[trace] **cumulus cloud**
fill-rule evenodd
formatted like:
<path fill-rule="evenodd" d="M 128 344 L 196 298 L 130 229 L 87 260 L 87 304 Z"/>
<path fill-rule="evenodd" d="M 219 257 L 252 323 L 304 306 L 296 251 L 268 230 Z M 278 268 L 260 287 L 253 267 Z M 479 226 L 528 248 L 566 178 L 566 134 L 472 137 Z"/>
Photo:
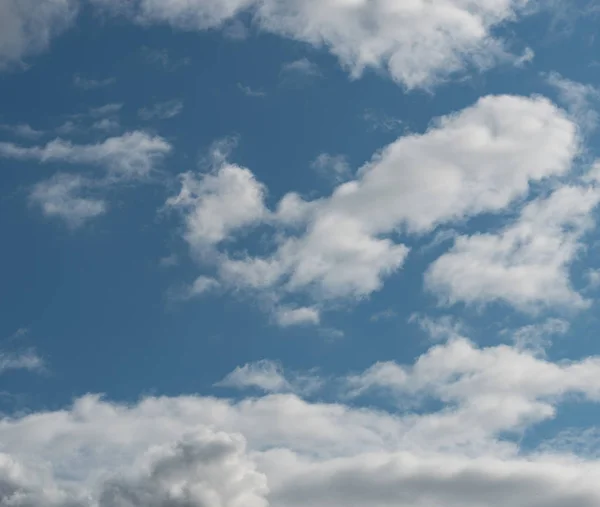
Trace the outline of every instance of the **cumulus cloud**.
<path fill-rule="evenodd" d="M 69 227 L 78 228 L 90 220 L 106 213 L 108 206 L 104 200 L 85 195 L 93 185 L 90 180 L 78 175 L 58 173 L 52 177 L 34 185 L 29 197 L 32 204 L 39 206 L 45 216 L 58 218 L 64 220 Z"/>
<path fill-rule="evenodd" d="M 518 64 L 521 57 L 509 55 L 504 42 L 493 35 L 494 29 L 525 14 L 533 2 L 526 0 L 496 0 L 465 2 L 461 0 L 398 2 L 394 0 L 340 2 L 336 0 L 237 0 L 197 0 L 186 2 L 154 0 L 137 0 L 124 7 L 122 2 L 115 0 L 93 0 L 96 4 L 128 17 L 143 25 L 165 23 L 182 30 L 202 30 L 224 27 L 242 12 L 251 15 L 255 25 L 264 31 L 307 43 L 313 46 L 327 48 L 354 77 L 359 77 L 366 68 L 387 69 L 393 79 L 409 88 L 427 87 L 469 67 L 484 68 L 497 62 L 511 60 Z"/>
<path fill-rule="evenodd" d="M 497 233 L 489 233 L 458 237 L 452 249 L 434 262 L 426 274 L 426 285 L 444 302 L 451 304 L 462 302 L 469 304 L 485 304 L 493 302 L 502 302 L 524 311 L 536 311 L 542 307 L 559 306 L 577 308 L 586 307 L 589 303 L 571 286 L 569 269 L 571 263 L 583 247 L 581 241 L 585 232 L 594 224 L 591 213 L 600 201 L 600 189 L 595 186 L 563 186 L 549 196 L 536 199 L 525 206 L 517 220 Z"/>
<path fill-rule="evenodd" d="M 258 388 L 267 392 L 279 392 L 291 390 L 291 386 L 285 377 L 281 365 L 275 362 L 267 360 L 262 360 L 254 363 L 250 363 L 237 368 L 230 373 L 223 379 L 214 385 L 218 387 L 231 387 L 239 389 L 250 388 Z"/>
<path fill-rule="evenodd" d="M 361 373 L 336 379 L 354 395 L 382 390 L 401 407 L 406 400 L 420 404 L 421 411 L 365 408 L 355 399 L 351 406 L 336 401 L 309 402 L 293 394 L 276 394 L 236 401 L 203 396 L 151 397 L 124 406 L 90 395 L 77 399 L 72 407 L 0 419 L 0 439 L 4 444 L 0 458 L 0 501 L 8 505 L 73 507 L 160 506 L 182 505 L 212 507 L 319 505 L 325 507 L 363 505 L 419 507 L 433 502 L 454 507 L 567 505 L 596 506 L 600 500 L 597 478 L 600 466 L 596 458 L 574 456 L 575 446 L 525 450 L 514 436 L 555 415 L 562 401 L 600 401 L 600 359 L 596 357 L 557 364 L 506 345 L 480 348 L 462 336 L 432 348 L 410 364 L 380 363 Z M 238 368 L 223 382 L 235 387 L 255 386 L 274 392 L 288 388 L 282 368 L 266 361 Z M 431 398 L 442 401 L 442 409 L 428 402 Z"/>
<path fill-rule="evenodd" d="M 267 213 L 264 203 L 265 188 L 248 169 L 233 164 L 225 163 L 215 171 L 198 176 L 192 173 L 186 173 L 181 176 L 181 192 L 167 201 L 167 206 L 180 210 L 185 214 L 186 228 L 185 237 L 189 244 L 198 251 L 217 245 L 226 239 L 235 231 L 260 222 Z"/>
<path fill-rule="evenodd" d="M 354 178 L 336 186 L 329 196 L 309 201 L 294 193 L 285 194 L 272 212 L 265 204 L 266 190 L 249 169 L 229 163 L 223 155 L 213 164 L 210 173 L 184 174 L 180 194 L 170 199 L 167 204 L 183 212 L 186 226 L 185 238 L 195 252 L 212 250 L 211 261 L 220 280 L 231 287 L 261 292 L 284 307 L 289 306 L 285 301 L 299 294 L 307 295 L 317 304 L 335 300 L 364 298 L 380 289 L 385 279 L 400 270 L 409 252 L 400 235 L 419 236 L 430 233 L 438 226 L 461 221 L 480 214 L 500 212 L 528 194 L 531 183 L 568 173 L 580 147 L 575 124 L 559 109 L 546 99 L 538 97 L 488 96 L 466 109 L 439 119 L 424 133 L 403 136 L 384 148 L 359 170 Z M 231 247 L 238 235 L 260 225 L 273 231 L 264 244 L 272 250 L 265 255 L 255 255 Z M 438 266 L 448 261 L 441 260 L 431 268 L 430 287 L 440 287 L 433 282 L 450 273 Z M 594 192 L 582 192 L 585 198 L 579 202 L 592 204 Z M 548 303 L 563 303 L 565 298 L 553 298 Z M 332 162 L 329 156 L 321 159 L 323 164 Z M 573 255 L 560 264 L 566 266 Z"/>
<path fill-rule="evenodd" d="M 171 145 L 164 139 L 159 136 L 153 136 L 142 131 L 132 131 L 117 137 L 108 138 L 101 142 L 94 144 L 78 145 L 58 138 L 42 146 L 30 146 L 26 147 L 6 142 L 0 143 L 0 157 L 26 161 L 33 160 L 41 163 L 64 162 L 72 164 L 87 164 L 105 167 L 111 176 L 117 178 L 140 178 L 149 175 L 153 170 L 171 150 Z"/>
<path fill-rule="evenodd" d="M 257 471 L 254 463 L 245 454 L 245 440 L 239 435 L 211 431 L 206 428 L 191 435 L 186 435 L 176 443 L 153 449 L 147 463 L 129 476 L 114 477 L 103 484 L 99 497 L 98 507 L 120 507 L 125 505 L 133 507 L 170 507 L 176 505 L 200 507 L 267 507 L 268 503 L 265 496 L 268 491 L 265 476 Z"/>
<path fill-rule="evenodd" d="M 25 58 L 40 53 L 48 48 L 52 38 L 64 31 L 72 22 L 77 14 L 78 0 L 46 0 L 42 2 L 35 0 L 3 0 L 0 4 L 0 71 L 7 70 L 14 66 L 23 66 Z"/>

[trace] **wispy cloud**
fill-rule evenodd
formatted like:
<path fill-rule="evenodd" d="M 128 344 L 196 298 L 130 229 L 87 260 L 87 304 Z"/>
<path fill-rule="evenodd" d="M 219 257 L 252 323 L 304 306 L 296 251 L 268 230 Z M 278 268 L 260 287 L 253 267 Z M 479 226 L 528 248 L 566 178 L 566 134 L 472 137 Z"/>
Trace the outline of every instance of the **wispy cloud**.
<path fill-rule="evenodd" d="M 183 110 L 183 101 L 176 99 L 167 101 L 154 104 L 154 105 L 142 108 L 138 111 L 138 115 L 144 120 L 163 119 L 170 119 L 180 114 Z"/>
<path fill-rule="evenodd" d="M 73 83 L 75 87 L 85 90 L 89 90 L 107 87 L 112 85 L 116 83 L 116 78 L 112 77 L 98 80 L 99 79 L 93 79 L 85 78 L 80 75 L 76 74 L 73 79 Z"/>
<path fill-rule="evenodd" d="M 253 89 L 249 86 L 244 85 L 240 83 L 238 83 L 238 88 L 246 95 L 252 97 L 266 97 L 267 93 L 261 90 L 257 90 Z"/>
<path fill-rule="evenodd" d="M 28 124 L 18 124 L 16 125 L 0 124 L 0 129 L 11 132 L 20 137 L 30 139 L 36 139 L 44 135 L 44 131 L 34 129 Z"/>

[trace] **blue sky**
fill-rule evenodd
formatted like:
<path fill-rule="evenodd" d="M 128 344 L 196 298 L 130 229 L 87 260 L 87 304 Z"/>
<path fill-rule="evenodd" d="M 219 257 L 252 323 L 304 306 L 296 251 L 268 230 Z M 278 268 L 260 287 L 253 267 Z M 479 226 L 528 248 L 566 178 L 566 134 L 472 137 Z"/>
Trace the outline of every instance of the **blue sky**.
<path fill-rule="evenodd" d="M 20 506 L 142 507 L 292 507 L 296 505 L 403 507 L 598 506 L 600 365 L 598 340 L 600 162 L 599 143 L 600 63 L 595 35 L 599 11 L 587 1 L 483 0 L 396 1 L 383 0 L 0 0 L 0 253 L 0 461 L 0 504 Z"/>

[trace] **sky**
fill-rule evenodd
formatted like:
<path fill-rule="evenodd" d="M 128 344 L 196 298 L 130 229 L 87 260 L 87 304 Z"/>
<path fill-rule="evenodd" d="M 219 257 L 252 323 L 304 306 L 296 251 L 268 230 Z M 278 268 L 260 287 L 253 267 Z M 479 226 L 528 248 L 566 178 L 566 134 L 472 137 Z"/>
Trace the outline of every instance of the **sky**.
<path fill-rule="evenodd" d="M 600 65 L 597 32 L 600 8 L 585 0 L 0 0 L 0 506 L 17 507 L 569 507 L 600 506 L 600 317 Z"/>

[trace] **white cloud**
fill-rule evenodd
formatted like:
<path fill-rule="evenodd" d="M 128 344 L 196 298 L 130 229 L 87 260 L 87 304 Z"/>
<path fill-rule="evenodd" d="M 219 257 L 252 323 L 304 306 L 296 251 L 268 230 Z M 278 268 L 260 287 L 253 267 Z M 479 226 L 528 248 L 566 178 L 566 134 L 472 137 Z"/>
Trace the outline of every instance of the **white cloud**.
<path fill-rule="evenodd" d="M 56 139 L 43 146 L 24 147 L 12 143 L 0 142 L 0 157 L 22 160 L 34 160 L 42 163 L 57 162 L 64 162 L 72 164 L 87 164 L 105 167 L 113 178 L 140 178 L 149 175 L 153 170 L 171 150 L 171 146 L 166 140 L 159 136 L 154 136 L 141 131 L 132 131 L 117 137 L 108 138 L 98 144 L 77 145 L 61 139 Z"/>
<path fill-rule="evenodd" d="M 311 394 L 319 389 L 323 386 L 324 381 L 313 373 L 303 373 L 293 372 L 286 374 L 281 364 L 268 360 L 260 360 L 253 363 L 249 363 L 235 369 L 231 372 L 223 379 L 215 384 L 216 387 L 227 387 L 242 390 L 250 388 L 256 388 L 268 393 L 293 393 L 306 395 Z"/>
<path fill-rule="evenodd" d="M 95 117 L 99 117 L 110 116 L 119 113 L 123 107 L 123 103 L 109 103 L 101 106 L 90 108 L 89 112 L 89 116 Z M 74 116 L 80 116 L 79 114 Z"/>
<path fill-rule="evenodd" d="M 219 282 L 213 278 L 204 276 L 199 276 L 194 282 L 190 288 L 189 287 L 188 297 L 192 297 L 201 295 L 213 290 L 220 286 Z"/>
<path fill-rule="evenodd" d="M 261 90 L 256 90 L 252 88 L 249 86 L 238 83 L 238 87 L 246 96 L 253 97 L 258 97 L 262 98 L 266 97 L 267 93 Z"/>
<path fill-rule="evenodd" d="M 453 74 L 471 67 L 483 68 L 500 61 L 523 62 L 521 57 L 508 55 L 503 42 L 491 33 L 500 25 L 516 19 L 535 3 L 527 0 L 480 0 L 469 2 L 459 0 L 399 2 L 395 0 L 380 0 L 376 2 L 327 0 L 316 2 L 312 0 L 203 0 L 186 1 L 140 0 L 133 9 L 124 9 L 122 2 L 115 0 L 94 0 L 98 4 L 108 6 L 142 24 L 166 23 L 183 30 L 203 30 L 222 27 L 243 11 L 252 16 L 255 25 L 264 31 L 301 41 L 317 47 L 326 47 L 354 77 L 359 77 L 366 68 L 387 69 L 393 79 L 409 88 L 428 87 Z"/>
<path fill-rule="evenodd" d="M 61 173 L 57 173 L 49 179 L 37 183 L 33 188 L 29 197 L 33 204 L 40 207 L 44 215 L 62 219 L 72 228 L 80 227 L 90 220 L 107 212 L 107 204 L 104 200 L 91 197 L 84 196 L 88 187 L 93 186 L 91 182 L 81 176 Z"/>
<path fill-rule="evenodd" d="M 282 73 L 289 75 L 294 75 L 309 77 L 316 77 L 321 75 L 319 68 L 314 62 L 312 62 L 305 57 L 286 63 L 282 65 Z"/>
<path fill-rule="evenodd" d="M 185 436 L 176 443 L 154 448 L 148 457 L 148 463 L 141 466 L 141 470 L 129 475 L 116 475 L 104 483 L 99 498 L 99 507 L 118 507 L 122 506 L 141 507 L 167 507 L 177 505 L 204 507 L 269 507 L 265 496 L 268 491 L 265 476 L 257 471 L 255 465 L 245 452 L 245 441 L 241 435 L 214 432 L 204 428 L 194 434 Z"/>
<path fill-rule="evenodd" d="M 411 398 L 433 397 L 453 409 L 427 415 L 430 424 L 422 426 L 425 431 L 445 432 L 445 436 L 439 438 L 482 440 L 505 431 L 514 432 L 554 416 L 556 402 L 570 394 L 579 394 L 595 402 L 600 401 L 600 382 L 593 380 L 600 372 L 600 358 L 590 357 L 578 362 L 553 363 L 537 357 L 530 352 L 503 345 L 479 349 L 465 338 L 457 337 L 442 345 L 435 346 L 417 360 L 411 368 L 391 362 L 378 363 L 362 374 L 349 377 L 347 383 L 350 394 L 356 396 L 378 389 L 395 398 L 401 403 Z M 468 437 L 463 432 L 472 433 Z"/>
<path fill-rule="evenodd" d="M 311 163 L 311 167 L 321 175 L 329 179 L 338 184 L 350 179 L 352 175 L 350 166 L 345 156 L 341 155 L 333 155 L 326 153 L 322 153 Z"/>
<path fill-rule="evenodd" d="M 104 118 L 97 121 L 92 124 L 92 128 L 97 130 L 108 131 L 120 130 L 120 124 L 118 120 L 110 118 Z"/>
<path fill-rule="evenodd" d="M 183 109 L 183 102 L 180 100 L 174 99 L 167 101 L 157 103 L 149 107 L 142 108 L 138 111 L 138 115 L 144 120 L 163 119 L 170 119 L 180 114 Z"/>
<path fill-rule="evenodd" d="M 40 137 L 44 135 L 44 132 L 33 128 L 28 124 L 9 125 L 5 124 L 0 124 L 0 129 L 12 132 L 17 136 L 29 139 L 35 139 Z"/>
<path fill-rule="evenodd" d="M 381 364 L 344 381 L 353 389 L 367 390 L 382 389 L 402 407 L 404 400 L 437 399 L 443 403 L 439 411 L 426 402 L 420 412 L 395 410 L 390 413 L 357 405 L 305 401 L 292 394 L 279 394 L 233 401 L 211 397 L 192 396 L 145 398 L 136 403 L 117 404 L 90 395 L 77 399 L 72 407 L 0 419 L 0 440 L 4 443 L 0 459 L 0 502 L 13 506 L 93 507 L 186 505 L 192 507 L 293 507 L 307 504 L 325 507 L 356 505 L 423 507 L 436 504 L 452 507 L 540 507 L 595 507 L 600 501 L 600 462 L 593 456 L 577 457 L 575 448 L 551 447 L 530 451 L 520 447 L 519 439 L 507 438 L 554 416 L 561 400 L 600 400 L 600 358 L 594 357 L 575 362 L 556 364 L 507 346 L 479 348 L 463 337 L 426 351 L 413 365 Z M 286 389 L 282 371 L 265 362 L 237 369 L 234 387 L 252 385 L 273 390 Z"/>
<path fill-rule="evenodd" d="M 597 107 L 600 102 L 600 90 L 592 85 L 579 83 L 564 77 L 556 72 L 553 72 L 547 75 L 547 82 L 557 90 L 559 99 L 565 105 L 580 127 L 585 132 L 590 132 L 597 126 L 599 118 Z"/>
<path fill-rule="evenodd" d="M 52 38 L 64 31 L 73 21 L 77 13 L 78 1 L 74 0 L 45 0 L 41 2 L 37 0 L 1 0 L 0 5 L 0 71 L 9 69 L 14 66 L 23 66 L 25 58 L 39 53 L 47 49 Z"/>
<path fill-rule="evenodd" d="M 461 112 L 438 119 L 425 134 L 403 136 L 383 149 L 358 171 L 355 179 L 338 185 L 328 197 L 308 202 L 293 192 L 284 196 L 272 213 L 264 204 L 266 191 L 249 169 L 227 163 L 222 153 L 210 173 L 197 176 L 184 174 L 181 193 L 167 202 L 185 212 L 185 238 L 195 251 L 218 247 L 220 251 L 211 258 L 220 279 L 228 286 L 261 292 L 277 302 L 301 293 L 308 294 L 318 304 L 327 300 L 360 299 L 380 289 L 385 279 L 400 269 L 410 250 L 399 240 L 400 234 L 426 234 L 441 225 L 459 221 L 486 212 L 500 212 L 528 194 L 530 183 L 568 173 L 579 148 L 575 125 L 547 99 L 489 95 Z M 259 224 L 272 228 L 271 252 L 258 258 L 229 246 L 238 232 L 244 232 Z"/>
<path fill-rule="evenodd" d="M 112 77 L 98 80 L 94 79 L 85 78 L 79 75 L 74 75 L 73 82 L 74 86 L 85 90 L 89 90 L 101 88 L 106 87 L 112 85 L 116 83 L 116 78 Z"/>
<path fill-rule="evenodd" d="M 600 287 L 600 269 L 589 269 L 586 274 L 590 288 L 594 289 Z"/>
<path fill-rule="evenodd" d="M 426 274 L 426 285 L 445 303 L 485 304 L 500 301 L 524 311 L 532 311 L 551 306 L 560 306 L 576 308 L 586 307 L 588 302 L 571 286 L 569 268 L 571 263 L 583 247 L 581 237 L 593 224 L 591 213 L 600 201 L 600 188 L 594 187 L 564 186 L 553 192 L 549 197 L 539 198 L 525 205 L 518 219 L 497 233 L 489 233 L 458 237 L 453 248 L 434 262 Z"/>
<path fill-rule="evenodd" d="M 276 309 L 276 319 L 278 324 L 283 327 L 288 327 L 292 326 L 310 324 L 315 325 L 320 323 L 320 314 L 318 309 L 310 307 L 290 308 L 284 307 Z"/>
<path fill-rule="evenodd" d="M 22 352 L 18 352 L 0 351 L 0 374 L 12 370 L 20 370 L 39 371 L 44 368 L 44 361 L 33 349 Z"/>
<path fill-rule="evenodd" d="M 260 222 L 268 212 L 263 203 L 265 190 L 249 170 L 232 164 L 226 163 L 215 171 L 198 176 L 191 173 L 184 173 L 181 178 L 181 191 L 178 195 L 169 199 L 166 204 L 185 213 L 186 229 L 185 238 L 193 249 L 201 251 L 216 245 L 228 238 L 233 232 Z"/>
<path fill-rule="evenodd" d="M 266 392 L 280 392 L 291 391 L 291 387 L 284 375 L 281 365 L 275 362 L 267 360 L 261 360 L 254 363 L 250 363 L 237 368 L 230 373 L 223 379 L 214 385 L 218 387 L 229 387 L 239 389 L 254 388 L 258 388 Z"/>
<path fill-rule="evenodd" d="M 568 331 L 570 326 L 567 321 L 555 318 L 550 318 L 543 322 L 538 324 L 531 324 L 512 331 L 506 330 L 503 334 L 510 334 L 513 340 L 515 347 L 519 350 L 527 350 L 534 354 L 545 356 L 547 348 L 551 346 L 553 337 L 559 335 L 564 335 Z"/>

